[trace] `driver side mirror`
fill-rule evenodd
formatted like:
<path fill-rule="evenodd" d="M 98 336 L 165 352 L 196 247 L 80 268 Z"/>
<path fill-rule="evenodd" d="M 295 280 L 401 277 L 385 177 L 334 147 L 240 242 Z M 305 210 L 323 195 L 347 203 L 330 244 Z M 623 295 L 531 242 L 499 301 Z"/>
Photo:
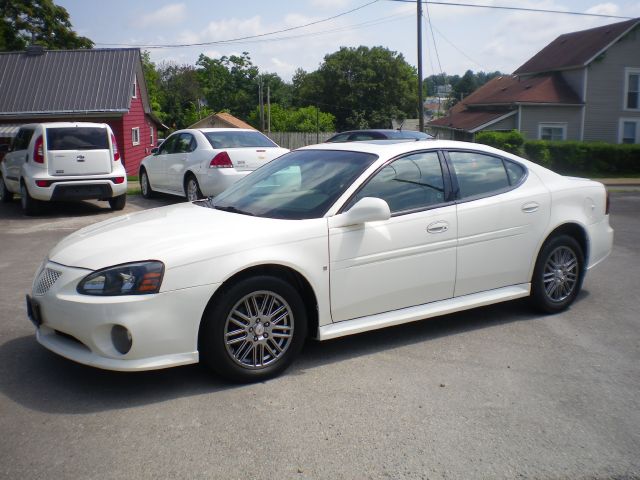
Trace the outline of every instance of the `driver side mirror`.
<path fill-rule="evenodd" d="M 379 198 L 371 197 L 365 197 L 360 200 L 347 211 L 329 218 L 329 228 L 336 228 L 362 224 L 368 222 L 389 220 L 391 214 L 390 209 L 386 201 Z"/>
<path fill-rule="evenodd" d="M 159 152 L 159 147 L 155 147 L 151 149 L 151 154 L 153 155 L 157 155 Z"/>

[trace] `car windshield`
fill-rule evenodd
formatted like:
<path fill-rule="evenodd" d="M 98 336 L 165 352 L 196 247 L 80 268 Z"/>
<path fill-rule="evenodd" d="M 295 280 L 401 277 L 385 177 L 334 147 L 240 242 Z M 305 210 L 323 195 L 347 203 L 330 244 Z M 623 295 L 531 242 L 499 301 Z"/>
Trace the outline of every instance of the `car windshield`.
<path fill-rule="evenodd" d="M 203 133 L 213 148 L 217 149 L 222 148 L 226 149 L 231 148 L 258 147 L 277 147 L 277 145 L 267 137 L 258 131 L 209 131 Z"/>
<path fill-rule="evenodd" d="M 80 150 L 109 149 L 109 142 L 106 128 L 94 127 L 57 127 L 55 128 L 47 128 L 46 132 L 47 140 L 47 148 L 50 150 Z"/>
<path fill-rule="evenodd" d="M 319 150 L 302 150 L 289 153 L 272 161 L 244 178 L 218 196 L 199 203 L 203 206 L 237 213 L 270 218 L 287 219 L 306 219 L 322 217 L 348 187 L 368 167 L 378 158 L 375 154 L 347 151 Z"/>

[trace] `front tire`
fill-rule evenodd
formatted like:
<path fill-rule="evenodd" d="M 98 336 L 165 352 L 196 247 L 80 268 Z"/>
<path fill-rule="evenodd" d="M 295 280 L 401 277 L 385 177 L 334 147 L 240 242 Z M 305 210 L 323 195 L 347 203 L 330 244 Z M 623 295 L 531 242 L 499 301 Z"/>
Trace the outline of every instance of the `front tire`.
<path fill-rule="evenodd" d="M 281 373 L 291 364 L 302 348 L 307 332 L 307 316 L 303 301 L 295 288 L 280 278 L 269 276 L 259 276 L 245 279 L 224 289 L 208 308 L 204 316 L 199 339 L 199 350 L 203 363 L 222 376 L 232 381 L 245 383 L 265 380 Z"/>
<path fill-rule="evenodd" d="M 20 186 L 21 204 L 24 214 L 28 216 L 33 216 L 38 214 L 41 212 L 42 206 L 41 202 L 31 197 L 26 186 L 23 181 Z"/>
<path fill-rule="evenodd" d="M 197 179 L 191 174 L 186 177 L 185 183 L 185 192 L 187 200 L 191 202 L 201 199 L 204 197 L 200 189 Z"/>
<path fill-rule="evenodd" d="M 584 254 L 580 245 L 573 237 L 566 235 L 559 235 L 548 240 L 543 246 L 537 259 L 532 280 L 532 290 L 531 299 L 534 306 L 545 313 L 557 313 L 566 309 L 576 298 L 581 288 L 584 275 Z"/>
<path fill-rule="evenodd" d="M 123 210 L 126 204 L 126 194 L 123 194 L 109 199 L 108 201 L 110 206 L 112 210 L 117 211 Z"/>
<path fill-rule="evenodd" d="M 139 180 L 141 189 L 141 193 L 144 198 L 147 199 L 153 198 L 155 195 L 155 193 L 151 187 L 149 180 L 148 175 L 144 167 L 140 172 L 140 176 Z"/>
<path fill-rule="evenodd" d="M 4 181 L 4 177 L 0 174 L 0 202 L 3 203 L 8 203 L 12 201 L 13 199 L 13 192 L 9 191 Z"/>

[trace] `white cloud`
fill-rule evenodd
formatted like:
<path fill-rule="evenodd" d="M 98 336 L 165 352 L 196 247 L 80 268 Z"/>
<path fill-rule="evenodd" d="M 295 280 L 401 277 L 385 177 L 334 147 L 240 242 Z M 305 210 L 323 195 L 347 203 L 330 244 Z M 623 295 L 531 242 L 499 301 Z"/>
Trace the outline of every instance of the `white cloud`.
<path fill-rule="evenodd" d="M 311 6 L 315 8 L 330 10 L 341 8 L 346 8 L 350 5 L 350 0 L 311 0 Z"/>
<path fill-rule="evenodd" d="M 177 4 L 169 4 L 151 13 L 144 15 L 135 21 L 135 26 L 140 28 L 155 27 L 163 27 L 176 25 L 181 23 L 187 18 L 186 6 L 182 2 Z"/>

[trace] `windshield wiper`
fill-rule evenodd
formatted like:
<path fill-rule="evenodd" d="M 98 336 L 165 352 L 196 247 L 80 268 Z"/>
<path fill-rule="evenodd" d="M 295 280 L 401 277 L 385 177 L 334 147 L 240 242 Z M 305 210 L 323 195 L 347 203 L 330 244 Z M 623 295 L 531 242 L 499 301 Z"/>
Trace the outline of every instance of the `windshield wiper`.
<path fill-rule="evenodd" d="M 255 216 L 254 214 L 246 211 L 244 211 L 233 206 L 220 206 L 216 205 L 212 208 L 232 213 L 234 213 L 251 216 Z"/>

